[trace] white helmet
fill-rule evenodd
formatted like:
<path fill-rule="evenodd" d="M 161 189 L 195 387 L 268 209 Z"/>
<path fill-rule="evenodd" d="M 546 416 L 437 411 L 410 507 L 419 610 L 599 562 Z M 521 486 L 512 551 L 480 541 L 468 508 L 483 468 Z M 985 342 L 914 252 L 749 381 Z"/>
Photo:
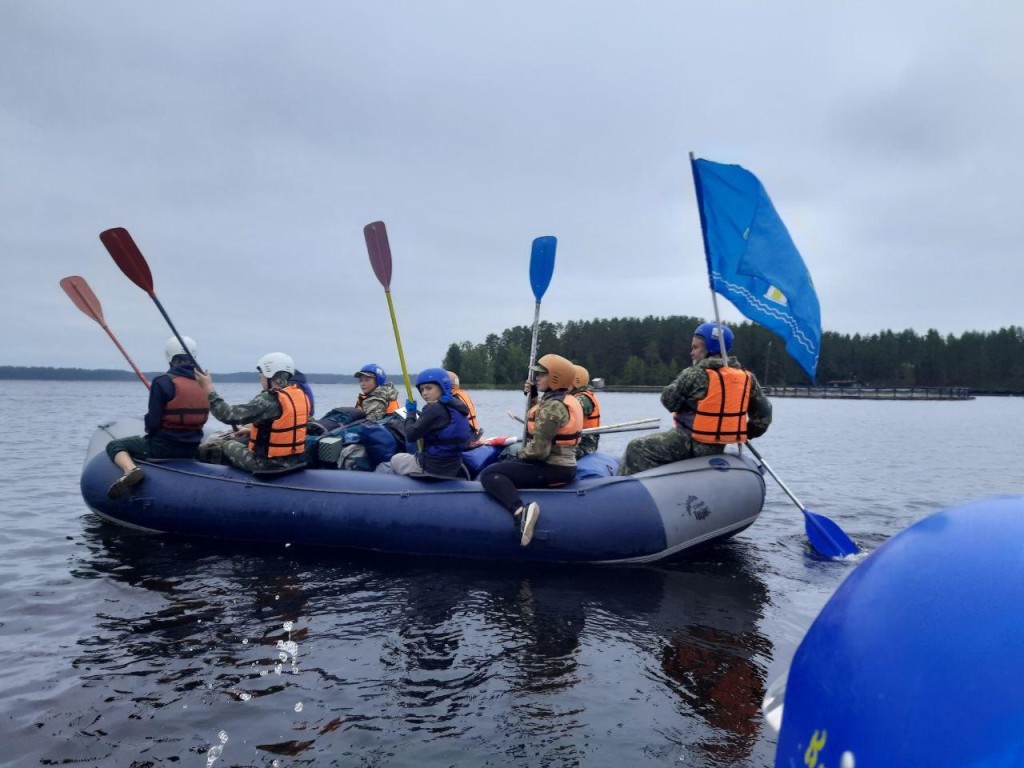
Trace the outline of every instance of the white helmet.
<path fill-rule="evenodd" d="M 194 360 L 197 356 L 197 347 L 196 343 L 191 337 L 185 336 L 181 337 L 185 344 L 184 349 L 176 336 L 173 336 L 167 340 L 165 347 L 165 357 L 169 365 L 175 356 L 190 354 Z"/>
<path fill-rule="evenodd" d="M 269 379 L 273 378 L 277 374 L 283 372 L 288 373 L 290 376 L 295 374 L 295 365 L 293 359 L 287 354 L 280 352 L 273 352 L 265 355 L 257 362 L 257 370 Z"/>

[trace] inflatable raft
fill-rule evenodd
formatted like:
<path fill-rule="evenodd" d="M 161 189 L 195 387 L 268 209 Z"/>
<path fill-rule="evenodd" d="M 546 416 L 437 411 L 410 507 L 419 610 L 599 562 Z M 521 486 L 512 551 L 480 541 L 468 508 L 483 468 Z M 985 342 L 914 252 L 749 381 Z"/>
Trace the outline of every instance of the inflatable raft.
<path fill-rule="evenodd" d="M 145 531 L 240 541 L 340 547 L 405 554 L 525 561 L 616 564 L 664 562 L 682 558 L 692 548 L 730 537 L 754 523 L 762 508 L 766 487 L 759 467 L 749 458 L 731 453 L 673 463 L 628 477 L 612 476 L 616 461 L 599 453 L 586 457 L 577 480 L 557 489 L 523 490 L 523 499 L 539 502 L 542 514 L 531 545 L 521 548 L 515 520 L 474 481 L 421 479 L 380 473 L 308 468 L 282 475 L 255 477 L 231 467 L 186 460 L 142 462 L 147 478 L 126 498 L 110 500 L 106 489 L 120 474 L 103 450 L 112 438 L 144 433 L 141 419 L 124 419 L 99 427 L 92 439 L 81 478 L 81 492 L 87 505 L 105 520 Z"/>
<path fill-rule="evenodd" d="M 894 536 L 864 560 L 829 599 L 799 645 L 787 676 L 772 685 L 763 707 L 766 721 L 779 732 L 775 768 L 894 766 L 926 766 L 930 768 L 1017 767 L 1024 765 L 1024 655 L 1024 608 L 1020 605 L 1024 576 L 1024 496 L 1009 496 L 979 500 L 933 514 Z"/>

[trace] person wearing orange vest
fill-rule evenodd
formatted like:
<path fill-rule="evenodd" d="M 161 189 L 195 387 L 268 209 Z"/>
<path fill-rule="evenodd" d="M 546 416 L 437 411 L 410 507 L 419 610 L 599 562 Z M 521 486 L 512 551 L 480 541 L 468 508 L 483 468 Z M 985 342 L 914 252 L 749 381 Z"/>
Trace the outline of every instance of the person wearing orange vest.
<path fill-rule="evenodd" d="M 471 398 L 465 390 L 461 389 L 458 375 L 455 372 L 447 371 L 452 383 L 451 394 L 453 399 L 460 401 L 467 407 L 469 423 L 472 431 L 472 440 L 477 441 L 485 433 L 479 426 L 475 406 Z"/>
<path fill-rule="evenodd" d="M 209 415 L 209 407 L 206 397 L 194 380 L 194 368 L 191 361 L 196 357 L 197 347 L 193 339 L 184 335 L 185 348 L 176 336 L 168 339 L 165 345 L 165 356 L 169 366 L 167 373 L 158 376 L 151 381 L 148 409 L 145 418 L 145 435 L 112 440 L 106 447 L 107 455 L 125 473 L 109 487 L 108 496 L 114 499 L 127 496 L 134 486 L 146 478 L 143 470 L 135 463 L 135 459 L 194 459 L 203 436 L 203 427 Z"/>
<path fill-rule="evenodd" d="M 735 357 L 723 360 L 722 351 L 729 352 L 733 341 L 733 331 L 724 325 L 709 322 L 702 324 L 695 330 L 691 346 L 692 366 L 684 370 L 661 394 L 661 402 L 673 414 L 675 425 L 673 430 L 635 439 L 628 444 L 618 470 L 618 475 L 629 475 L 661 465 L 685 459 L 722 453 L 728 443 L 741 443 L 764 434 L 772 421 L 772 407 L 752 373 L 742 369 Z"/>
<path fill-rule="evenodd" d="M 601 425 L 601 419 L 600 404 L 595 393 L 590 386 L 590 378 L 589 371 L 581 365 L 575 365 L 575 373 L 574 384 L 571 392 L 579 402 L 582 408 L 584 416 L 583 429 L 598 427 Z M 596 434 L 583 434 L 576 450 L 576 459 L 597 451 L 600 435 Z"/>
<path fill-rule="evenodd" d="M 535 502 L 524 503 L 518 491 L 523 488 L 548 488 L 566 484 L 574 480 L 576 472 L 576 447 L 580 440 L 584 417 L 580 404 L 569 392 L 575 377 L 574 365 L 564 357 L 549 354 L 540 358 L 532 369 L 537 373 L 536 386 L 542 398 L 530 410 L 527 417 L 527 441 L 514 459 L 500 461 L 485 468 L 478 477 L 484 490 L 513 514 L 519 525 L 520 542 L 523 547 L 530 543 L 540 514 L 540 506 Z"/>
<path fill-rule="evenodd" d="M 379 422 L 399 410 L 398 392 L 393 383 L 387 381 L 387 377 L 383 369 L 375 363 L 368 363 L 352 375 L 358 380 L 360 391 L 354 406 L 363 410 L 366 419 L 373 422 Z"/>
<path fill-rule="evenodd" d="M 292 379 L 295 372 L 295 364 L 291 357 L 284 353 L 275 352 L 262 356 L 257 365 L 262 391 L 247 404 L 231 406 L 216 391 L 209 373 L 197 371 L 194 377 L 208 397 L 211 412 L 214 417 L 227 424 L 251 423 L 247 441 L 225 440 L 221 446 L 224 458 L 237 468 L 253 473 L 286 471 L 304 466 L 306 428 L 312 414 L 309 400 L 305 393 Z"/>

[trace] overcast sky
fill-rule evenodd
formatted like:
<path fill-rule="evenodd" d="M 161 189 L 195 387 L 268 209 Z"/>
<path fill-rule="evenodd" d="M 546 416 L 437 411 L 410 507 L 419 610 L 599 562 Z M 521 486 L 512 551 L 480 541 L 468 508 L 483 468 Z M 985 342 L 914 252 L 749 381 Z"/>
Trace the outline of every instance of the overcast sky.
<path fill-rule="evenodd" d="M 121 274 L 97 238 L 104 228 L 126 226 L 150 263 L 157 295 L 180 331 L 198 339 L 201 363 L 215 371 L 250 370 L 265 351 L 287 351 L 306 372 L 346 372 L 370 360 L 395 369 L 398 358 L 385 296 L 369 265 L 361 228 L 379 218 L 387 223 L 393 254 L 392 295 L 409 369 L 439 364 L 449 344 L 533 321 L 534 300 L 527 273 L 532 238 L 558 236 L 555 270 L 540 313 L 548 321 L 712 312 L 688 155 L 745 166 L 764 183 L 815 280 L 825 330 L 869 334 L 886 328 L 957 333 L 1022 324 L 1021 187 L 1024 132 L 1024 4 L 1008 2 L 604 2 L 386 2 L 180 2 L 3 0 L 0 4 L 0 303 L 3 364 L 128 368 L 100 326 L 78 311 L 57 285 L 65 275 L 83 275 L 102 303 L 107 323 L 143 370 L 161 369 L 168 328 L 150 298 Z M 725 320 L 742 319 L 724 300 Z"/>

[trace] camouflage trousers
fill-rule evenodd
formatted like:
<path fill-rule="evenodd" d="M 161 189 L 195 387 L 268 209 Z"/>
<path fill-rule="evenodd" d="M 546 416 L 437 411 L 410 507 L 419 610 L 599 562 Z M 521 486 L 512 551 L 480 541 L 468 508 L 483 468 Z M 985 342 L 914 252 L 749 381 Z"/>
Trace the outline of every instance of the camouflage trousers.
<path fill-rule="evenodd" d="M 678 430 L 674 429 L 634 439 L 629 442 L 617 471 L 617 475 L 631 475 L 641 471 L 673 462 L 696 457 L 718 454 L 724 452 L 724 445 L 698 443 Z"/>
<path fill-rule="evenodd" d="M 304 458 L 303 454 L 277 458 L 268 458 L 258 457 L 250 451 L 246 443 L 233 440 L 225 440 L 221 446 L 223 456 L 230 464 L 240 469 L 251 473 L 280 471 L 304 464 Z"/>
<path fill-rule="evenodd" d="M 600 435 L 594 434 L 587 434 L 582 436 L 579 444 L 577 445 L 575 453 L 577 459 L 581 458 L 586 455 L 596 452 L 598 449 Z"/>

